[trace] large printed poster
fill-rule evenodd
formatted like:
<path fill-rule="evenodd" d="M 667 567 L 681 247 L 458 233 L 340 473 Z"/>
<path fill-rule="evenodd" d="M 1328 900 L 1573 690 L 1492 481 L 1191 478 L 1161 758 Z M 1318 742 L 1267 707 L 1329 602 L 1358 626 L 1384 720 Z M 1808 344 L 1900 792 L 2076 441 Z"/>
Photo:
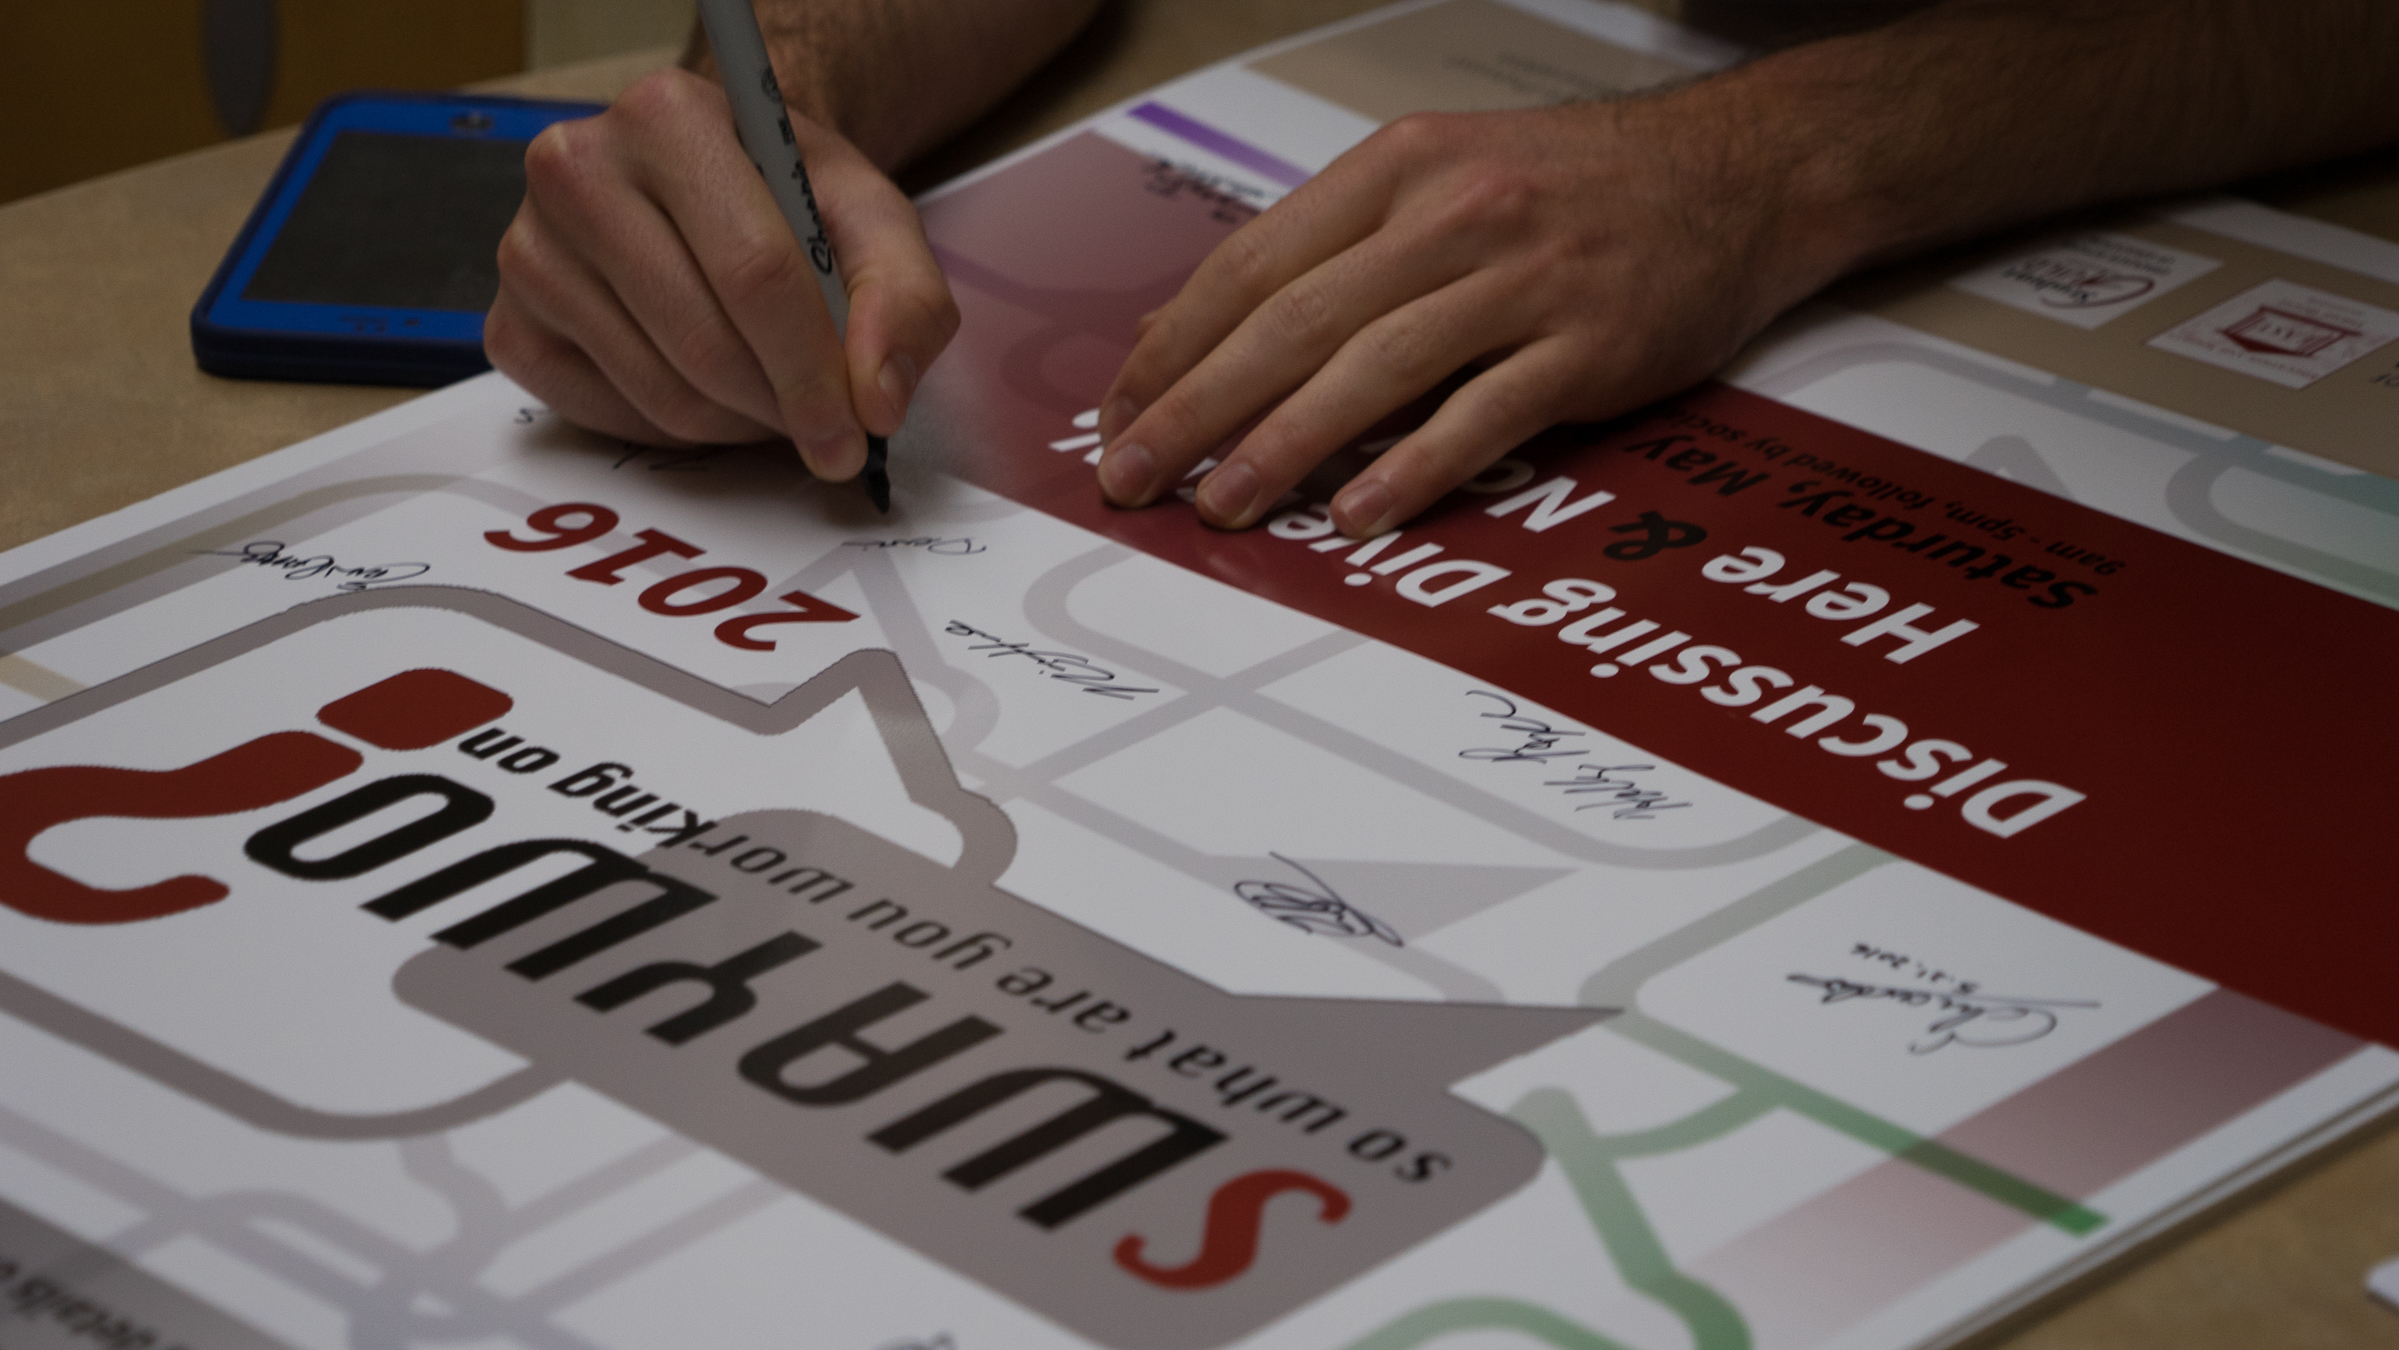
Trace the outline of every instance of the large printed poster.
<path fill-rule="evenodd" d="M 2236 539 L 2146 477 L 2253 448 L 2101 400 L 1888 317 L 1842 313 L 1804 323 L 1735 376 L 1615 424 L 1547 435 L 1394 536 L 1343 540 L 1305 491 L 1254 533 L 1211 533 L 1180 503 L 1120 514 L 1091 487 L 1094 407 L 1133 329 L 1217 240 L 1372 126 L 1415 105 L 1512 106 L 1668 78 L 1724 55 L 1627 10 L 1455 0 L 1374 18 L 1173 84 L 926 203 L 967 320 L 894 451 L 895 513 L 809 480 L 776 449 L 654 451 L 583 436 L 490 376 L 10 554 L 0 565 L 0 1270 L 0 1340 L 11 1346 L 1055 1347 L 1902 1347 L 1943 1341 L 2383 1108 L 2399 1077 L 2372 970 L 2388 887 L 2359 770 L 2399 749 L 2393 714 L 2349 671 L 2393 668 L 2392 527 L 2379 485 L 2255 451 Z M 1952 290 L 2006 308 L 2014 280 L 1976 273 Z M 2087 404 L 2150 419 L 2078 431 Z"/>

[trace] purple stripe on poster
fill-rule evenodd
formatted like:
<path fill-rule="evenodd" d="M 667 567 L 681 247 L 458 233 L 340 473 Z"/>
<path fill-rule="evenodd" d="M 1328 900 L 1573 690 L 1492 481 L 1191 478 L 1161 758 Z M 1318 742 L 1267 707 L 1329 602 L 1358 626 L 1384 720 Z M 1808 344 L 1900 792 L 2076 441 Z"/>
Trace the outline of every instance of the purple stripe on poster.
<path fill-rule="evenodd" d="M 1156 102 L 1141 103 L 1130 111 L 1131 116 L 1220 157 L 1248 168 L 1285 187 L 1296 187 L 1313 176 L 1311 172 Z"/>

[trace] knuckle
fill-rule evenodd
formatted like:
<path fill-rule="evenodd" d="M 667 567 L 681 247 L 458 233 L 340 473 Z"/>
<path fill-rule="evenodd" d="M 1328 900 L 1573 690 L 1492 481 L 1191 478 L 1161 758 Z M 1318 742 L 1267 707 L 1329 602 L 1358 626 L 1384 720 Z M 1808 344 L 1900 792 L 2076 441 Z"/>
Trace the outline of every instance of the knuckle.
<path fill-rule="evenodd" d="M 612 103 L 610 111 L 624 116 L 639 119 L 655 114 L 664 99 L 671 96 L 668 92 L 673 82 L 671 71 L 658 71 L 640 78 L 625 88 Z"/>
<path fill-rule="evenodd" d="M 496 309 L 486 324 L 485 348 L 494 366 L 540 400 L 557 406 L 573 389 L 570 353 L 561 345 L 545 339 L 504 309 Z"/>
<path fill-rule="evenodd" d="M 1360 344 L 1360 352 L 1376 369 L 1397 372 L 1416 371 L 1426 363 L 1438 339 L 1421 325 L 1394 318 L 1368 326 L 1354 340 Z"/>
<path fill-rule="evenodd" d="M 1112 395 L 1121 395 L 1146 408 L 1152 406 L 1173 385 L 1175 372 L 1165 354 L 1146 341 L 1134 349 L 1122 365 L 1112 388 Z"/>
<path fill-rule="evenodd" d="M 615 102 L 614 108 L 636 123 L 651 124 L 674 121 L 688 112 L 697 102 L 699 76 L 677 68 L 670 68 L 644 77 L 628 87 Z"/>
<path fill-rule="evenodd" d="M 1483 471 L 1511 448 L 1503 444 L 1475 444 L 1450 447 L 1444 455 L 1421 462 L 1413 476 L 1415 495 L 1429 505 Z"/>
<path fill-rule="evenodd" d="M 584 145 L 589 139 L 587 130 L 573 121 L 554 122 L 538 133 L 528 145 L 524 156 L 524 167 L 529 189 L 536 197 L 564 190 L 574 179 L 585 158 Z"/>
<path fill-rule="evenodd" d="M 1682 361 L 1682 352 L 1663 349 L 1659 344 L 1643 340 L 1642 333 L 1611 325 L 1583 329 L 1569 335 L 1562 375 L 1564 379 L 1605 379 L 1610 372 L 1638 375 Z"/>
<path fill-rule="evenodd" d="M 551 124 L 528 146 L 525 162 L 527 199 L 565 219 L 590 219 L 607 210 L 608 184 L 616 173 L 602 132 L 578 120 Z"/>
<path fill-rule="evenodd" d="M 1321 347 L 1336 335 L 1332 331 L 1335 320 L 1333 305 L 1323 288 L 1300 284 L 1287 287 L 1276 295 L 1260 313 L 1275 335 L 1290 345 L 1306 348 Z"/>
<path fill-rule="evenodd" d="M 1143 315 L 1136 322 L 1133 334 L 1134 349 L 1132 357 L 1137 358 L 1169 341 L 1176 325 L 1177 302 L 1172 301 Z"/>
<path fill-rule="evenodd" d="M 675 369 L 694 379 L 723 373 L 737 368 L 741 355 L 728 335 L 710 325 L 694 323 L 662 336 L 659 342 L 661 352 Z"/>
<path fill-rule="evenodd" d="M 1178 385 L 1168 389 L 1142 414 L 1141 421 L 1147 429 L 1145 443 L 1160 459 L 1160 469 L 1176 467 L 1174 462 L 1183 449 L 1198 439 L 1192 432 L 1201 423 L 1200 410 L 1184 386 Z M 1198 450 L 1188 455 L 1188 461 L 1194 462 L 1202 456 Z"/>
<path fill-rule="evenodd" d="M 1245 228 L 1234 233 L 1220 244 L 1211 259 L 1226 281 L 1240 294 L 1254 296 L 1268 294 L 1273 288 L 1276 261 L 1269 243 L 1260 231 Z"/>
<path fill-rule="evenodd" d="M 1458 121 L 1457 115 L 1433 112 L 1416 112 L 1403 117 L 1385 126 L 1372 137 L 1380 150 L 1406 160 L 1415 160 L 1440 154 L 1455 141 Z"/>
<path fill-rule="evenodd" d="M 1262 489 L 1276 493 L 1308 474 L 1354 438 L 1347 427 L 1327 409 L 1313 408 L 1287 412 L 1288 404 L 1241 441 L 1237 456 L 1251 465 L 1259 475 Z"/>
<path fill-rule="evenodd" d="M 1517 169 L 1494 166 L 1480 166 L 1467 177 L 1453 198 L 1452 223 L 1473 230 L 1501 233 L 1517 233 L 1528 227 L 1533 221 L 1540 198 L 1540 188 L 1528 173 Z"/>
<path fill-rule="evenodd" d="M 792 289 L 802 280 L 798 270 L 806 264 L 795 243 L 787 233 L 748 231 L 732 244 L 720 262 L 718 274 L 728 300 L 738 303 L 774 297 Z"/>
<path fill-rule="evenodd" d="M 1597 244 L 1576 230 L 1544 230 L 1524 255 L 1531 281 L 1544 287 L 1561 288 L 1567 280 L 1585 272 L 1599 251 Z"/>
<path fill-rule="evenodd" d="M 1474 404 L 1477 424 L 1514 429 L 1536 430 L 1551 422 L 1555 393 L 1525 381 L 1495 380 L 1479 391 Z"/>
<path fill-rule="evenodd" d="M 544 260 L 542 245 L 536 229 L 521 212 L 504 233 L 497 247 L 495 261 L 503 286 L 520 286 L 526 284 L 542 270 Z"/>
<path fill-rule="evenodd" d="M 495 305 L 485 318 L 483 342 L 485 350 L 494 366 L 529 388 L 532 383 L 524 376 L 534 371 L 538 355 L 525 331 L 515 318 L 512 310 L 507 305 Z"/>

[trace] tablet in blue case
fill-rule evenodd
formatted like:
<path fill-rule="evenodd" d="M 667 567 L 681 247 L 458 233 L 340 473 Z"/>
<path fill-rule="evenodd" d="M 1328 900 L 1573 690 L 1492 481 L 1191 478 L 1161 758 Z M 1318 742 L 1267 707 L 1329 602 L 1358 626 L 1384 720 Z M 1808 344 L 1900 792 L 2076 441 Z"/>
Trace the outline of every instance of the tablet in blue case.
<path fill-rule="evenodd" d="M 225 376 L 434 386 L 488 369 L 481 344 L 483 318 L 497 289 L 496 247 L 524 194 L 525 144 L 550 123 L 598 113 L 598 105 L 476 95 L 358 92 L 330 98 L 313 112 L 191 314 L 192 344 L 201 369 Z"/>

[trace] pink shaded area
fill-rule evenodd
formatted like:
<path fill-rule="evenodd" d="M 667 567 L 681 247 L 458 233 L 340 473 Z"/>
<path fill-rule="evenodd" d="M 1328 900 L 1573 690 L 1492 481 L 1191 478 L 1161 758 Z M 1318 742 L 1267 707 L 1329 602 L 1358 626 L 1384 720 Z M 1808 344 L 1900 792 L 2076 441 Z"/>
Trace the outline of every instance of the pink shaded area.
<path fill-rule="evenodd" d="M 2363 1044 L 2353 1037 L 2238 993 L 2219 989 L 1968 1119 L 1940 1136 L 1940 1142 L 2060 1194 L 2084 1198 L 2356 1051 Z"/>
<path fill-rule="evenodd" d="M 1971 1117 L 1938 1137 L 1940 1143 L 2056 1193 L 2083 1200 L 2359 1050 L 2364 1042 L 2235 992 L 2219 989 Z M 1741 1307 L 1761 1345 L 1811 1346 L 2033 1226 L 2030 1216 L 1907 1162 L 1893 1158 L 1718 1249 L 1691 1271 Z"/>

